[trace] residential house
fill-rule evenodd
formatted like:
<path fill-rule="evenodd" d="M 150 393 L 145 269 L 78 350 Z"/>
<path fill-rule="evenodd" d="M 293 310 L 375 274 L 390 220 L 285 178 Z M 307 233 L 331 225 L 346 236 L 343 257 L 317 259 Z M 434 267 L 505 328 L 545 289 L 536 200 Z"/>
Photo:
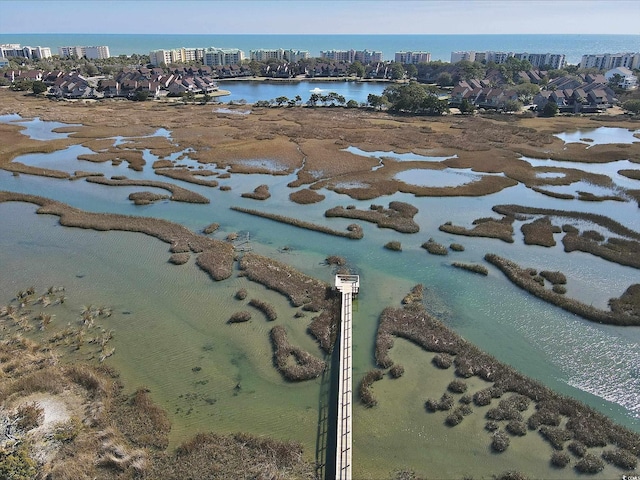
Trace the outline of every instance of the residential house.
<path fill-rule="evenodd" d="M 604 77 L 608 83 L 618 75 L 619 76 L 618 87 L 622 88 L 626 90 L 631 90 L 637 88 L 638 84 L 638 77 L 629 69 L 625 67 L 618 67 L 610 70 L 605 73 Z"/>

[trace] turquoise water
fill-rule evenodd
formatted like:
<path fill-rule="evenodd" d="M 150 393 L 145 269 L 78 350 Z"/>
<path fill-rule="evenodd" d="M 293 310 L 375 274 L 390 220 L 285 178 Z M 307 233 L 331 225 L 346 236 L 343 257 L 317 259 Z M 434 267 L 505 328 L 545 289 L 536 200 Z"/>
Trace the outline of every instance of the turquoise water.
<path fill-rule="evenodd" d="M 420 209 L 415 219 L 422 230 L 409 236 L 362 222 L 365 237 L 358 241 L 328 236 L 232 211 L 228 207 L 235 205 L 281 214 L 344 229 L 352 220 L 323 217 L 324 210 L 342 204 L 368 210 L 370 203 L 323 190 L 326 200 L 314 205 L 295 205 L 288 200 L 292 175 L 233 175 L 220 183 L 232 186 L 231 192 L 174 181 L 211 199 L 209 206 L 165 202 L 137 208 L 126 197 L 138 187 L 113 187 L 0 172 L 0 190 L 32 193 L 59 200 L 85 210 L 166 218 L 198 231 L 213 221 L 222 225 L 214 237 L 223 239 L 230 232 L 250 232 L 254 250 L 273 257 L 330 283 L 333 271 L 321 262 L 330 254 L 344 255 L 361 276 L 361 289 L 354 318 L 354 382 L 373 366 L 373 344 L 380 312 L 385 306 L 396 305 L 413 284 L 424 283 L 429 310 L 468 340 L 507 363 L 564 394 L 573 396 L 640 432 L 640 346 L 640 328 L 608 327 L 585 321 L 523 293 L 492 267 L 486 279 L 449 266 L 452 261 L 481 263 L 485 252 L 499 253 L 525 266 L 562 271 L 569 277 L 568 295 L 601 307 L 639 279 L 638 272 L 579 252 L 565 254 L 560 244 L 552 248 L 524 247 L 519 220 L 514 225 L 516 242 L 458 237 L 438 231 L 438 226 L 447 221 L 467 226 L 476 218 L 492 215 L 491 205 L 509 203 L 602 213 L 640 231 L 637 204 L 565 201 L 543 196 L 519 185 L 485 197 L 444 199 L 397 194 L 374 201 L 385 204 L 393 200 L 409 202 Z M 114 329 L 116 354 L 108 360 L 122 372 L 128 386 L 146 385 L 172 416 L 174 443 L 196 430 L 246 431 L 304 442 L 307 452 L 314 452 L 320 381 L 286 384 L 272 366 L 268 332 L 272 325 L 257 316 L 249 324 L 226 326 L 230 314 L 245 307 L 232 297 L 240 287 L 275 306 L 292 342 L 320 356 L 317 346 L 305 331 L 308 318 L 298 319 L 283 297 L 236 276 L 223 282 L 213 283 L 192 261 L 179 267 L 168 264 L 168 245 L 140 234 L 86 231 L 59 227 L 56 217 L 35 215 L 31 204 L 0 203 L 0 289 L 5 301 L 25 285 L 65 285 L 70 302 L 104 304 L 115 308 L 109 327 Z M 479 462 L 477 477 L 508 467 L 508 457 L 498 459 L 479 447 L 484 439 L 468 440 L 483 430 L 477 418 L 443 439 L 442 451 L 435 447 L 430 433 L 441 426 L 442 419 L 424 414 L 423 403 L 446 379 L 429 367 L 430 355 L 400 341 L 391 356 L 408 370 L 403 379 L 375 384 L 381 409 L 354 408 L 355 454 L 381 469 L 409 467 L 426 472 L 433 462 L 453 477 L 462 477 L 470 454 Z M 69 171 L 98 169 L 108 175 L 126 174 L 132 178 L 154 178 L 151 154 L 143 172 L 73 160 L 81 146 L 72 150 L 17 159 Z M 530 470 L 549 454 L 542 442 L 518 465 L 551 479 L 562 474 L 549 469 Z M 430 237 L 443 244 L 462 243 L 466 250 L 443 257 L 429 255 L 419 246 Z M 273 197 L 263 203 L 239 197 L 261 184 L 268 184 Z M 382 247 L 388 240 L 401 240 L 403 252 L 390 252 Z M 433 458 L 425 453 L 434 447 L 440 453 Z M 233 389 L 240 382 L 240 395 Z"/>

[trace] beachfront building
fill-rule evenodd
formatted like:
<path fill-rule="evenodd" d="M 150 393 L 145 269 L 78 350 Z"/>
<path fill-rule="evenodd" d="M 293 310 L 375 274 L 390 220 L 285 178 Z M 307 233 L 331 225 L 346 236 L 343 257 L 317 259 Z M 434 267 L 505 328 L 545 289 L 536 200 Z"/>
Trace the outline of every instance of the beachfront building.
<path fill-rule="evenodd" d="M 63 46 L 58 48 L 58 52 L 60 57 L 72 58 L 70 57 L 93 59 L 103 59 L 110 58 L 109 46 Z"/>
<path fill-rule="evenodd" d="M 39 46 L 35 47 L 25 46 L 23 47 L 19 44 L 2 44 L 0 47 L 0 57 L 11 59 L 15 58 L 36 59 L 50 58 L 52 56 L 50 47 L 43 47 Z"/>
<path fill-rule="evenodd" d="M 625 53 L 618 53 L 612 54 L 608 53 L 602 54 L 593 54 L 583 55 L 580 64 L 580 69 L 593 68 L 601 70 L 608 70 L 619 67 L 624 67 L 631 70 L 640 68 L 640 52 L 627 52 Z"/>
<path fill-rule="evenodd" d="M 4 68 L 8 66 L 9 66 L 9 61 L 8 59 L 4 57 L 0 57 L 0 68 Z"/>
<path fill-rule="evenodd" d="M 335 62 L 342 62 L 351 63 L 358 61 L 363 64 L 367 64 L 381 62 L 383 61 L 383 53 L 380 51 L 356 50 L 350 49 L 352 50 L 334 50 L 322 51 L 320 52 L 321 58 Z"/>
<path fill-rule="evenodd" d="M 632 90 L 638 88 L 638 77 L 635 76 L 631 70 L 625 67 L 617 67 L 607 71 L 604 76 L 607 82 L 611 82 L 617 76 L 618 81 L 617 86 L 626 90 Z"/>
<path fill-rule="evenodd" d="M 161 49 L 149 52 L 150 64 L 157 66 L 162 64 L 167 65 L 171 63 L 187 63 L 203 61 L 205 49 L 203 48 L 184 47 L 170 50 Z"/>
<path fill-rule="evenodd" d="M 395 52 L 395 62 L 403 64 L 410 64 L 429 63 L 431 60 L 431 53 L 429 52 L 417 51 L 419 52 L 404 51 L 400 52 Z"/>
<path fill-rule="evenodd" d="M 518 53 L 512 55 L 519 60 L 525 60 L 530 62 L 533 68 L 558 69 L 563 69 L 566 65 L 566 58 L 564 54 L 554 54 L 548 53 L 540 54 Z"/>
<path fill-rule="evenodd" d="M 294 63 L 300 60 L 310 58 L 310 53 L 306 51 L 287 49 L 289 50 L 281 49 L 259 49 L 257 50 L 250 50 L 250 60 L 261 62 L 265 62 L 271 59 L 274 59 L 283 62 L 289 62 Z"/>
<path fill-rule="evenodd" d="M 463 61 L 476 62 L 476 51 L 456 51 L 451 53 L 450 63 L 454 64 Z"/>
<path fill-rule="evenodd" d="M 209 47 L 204 52 L 204 65 L 213 66 L 240 65 L 245 58 L 244 51 L 237 49 L 225 49 L 213 47 Z"/>

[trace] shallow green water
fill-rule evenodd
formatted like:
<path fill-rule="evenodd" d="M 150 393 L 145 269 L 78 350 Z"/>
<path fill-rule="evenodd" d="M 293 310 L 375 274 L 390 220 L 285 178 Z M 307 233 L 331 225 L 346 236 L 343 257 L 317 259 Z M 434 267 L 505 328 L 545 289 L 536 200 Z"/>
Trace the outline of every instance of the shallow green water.
<path fill-rule="evenodd" d="M 231 211 L 230 205 L 247 206 L 345 229 L 350 219 L 325 219 L 322 212 L 335 205 L 352 205 L 368 209 L 370 202 L 360 202 L 329 192 L 321 204 L 301 206 L 289 202 L 288 176 L 236 175 L 220 182 L 232 186 L 231 192 L 175 182 L 212 198 L 209 206 L 167 202 L 135 208 L 126 198 L 136 187 L 111 187 L 22 175 L 16 178 L 0 170 L 0 189 L 31 193 L 54 198 L 86 210 L 153 216 L 178 222 L 198 231 L 213 221 L 221 223 L 218 239 L 236 231 L 250 231 L 254 251 L 277 258 L 304 272 L 331 283 L 333 271 L 321 262 L 330 254 L 344 255 L 361 276 L 361 289 L 354 318 L 354 384 L 373 366 L 373 345 L 380 310 L 396 304 L 415 283 L 426 285 L 428 308 L 460 334 L 503 361 L 559 391 L 578 398 L 633 429 L 640 432 L 640 329 L 602 326 L 587 322 L 525 294 L 492 267 L 487 278 L 449 267 L 450 261 L 481 262 L 485 252 L 496 252 L 524 265 L 564 271 L 569 279 L 568 294 L 602 307 L 640 277 L 637 270 L 618 266 L 582 253 L 565 254 L 561 248 L 524 247 L 517 223 L 515 244 L 487 239 L 471 239 L 440 233 L 436 227 L 448 220 L 467 226 L 475 218 L 491 215 L 492 204 L 513 203 L 603 213 L 640 231 L 637 204 L 622 204 L 562 201 L 545 197 L 520 186 L 483 198 L 416 198 L 401 194 L 375 200 L 381 205 L 393 200 L 408 201 L 419 208 L 420 233 L 408 236 L 363 223 L 365 238 L 359 241 L 331 237 Z M 140 234 L 69 229 L 59 226 L 56 217 L 34 215 L 34 206 L 17 203 L 0 204 L 0 291 L 4 302 L 25 286 L 65 285 L 69 310 L 79 312 L 81 303 L 105 304 L 114 308 L 114 315 L 104 322 L 114 329 L 115 355 L 107 361 L 118 368 L 130 389 L 144 384 L 173 418 L 172 444 L 176 444 L 196 431 L 247 432 L 301 441 L 313 458 L 322 388 L 320 380 L 296 384 L 284 382 L 273 367 L 268 332 L 275 323 L 285 325 L 291 342 L 321 356 L 319 349 L 305 331 L 310 317 L 296 319 L 285 298 L 237 276 L 216 284 L 192 263 L 177 267 L 168 263 L 168 245 Z M 424 400 L 442 395 L 451 373 L 436 371 L 430 364 L 432 355 L 398 339 L 390 355 L 407 370 L 401 380 L 384 379 L 373 386 L 380 405 L 373 409 L 354 407 L 354 470 L 360 478 L 407 467 L 432 477 L 485 477 L 514 467 L 536 478 L 566 478 L 574 473 L 546 468 L 551 448 L 534 434 L 514 440 L 505 455 L 491 454 L 481 408 L 453 429 L 443 428 L 444 417 L 424 412 Z M 419 245 L 430 237 L 443 244 L 463 243 L 467 250 L 444 257 L 428 255 Z M 280 317 L 272 324 L 245 303 L 254 296 L 275 305 Z M 241 198 L 239 194 L 267 182 L 273 197 L 263 203 Z M 247 324 L 225 324 L 232 312 L 250 309 L 254 318 Z M 390 240 L 401 240 L 403 252 L 392 252 L 381 247 Z M 245 302 L 233 299 L 234 292 L 244 287 L 250 292 Z M 99 166 L 100 170 L 122 175 L 123 167 Z M 125 171 L 131 177 L 152 178 L 152 173 Z M 80 161 L 77 169 L 92 170 L 92 165 Z M 596 478 L 619 476 L 608 469 Z M 285 245 L 291 248 L 286 254 L 278 250 Z"/>

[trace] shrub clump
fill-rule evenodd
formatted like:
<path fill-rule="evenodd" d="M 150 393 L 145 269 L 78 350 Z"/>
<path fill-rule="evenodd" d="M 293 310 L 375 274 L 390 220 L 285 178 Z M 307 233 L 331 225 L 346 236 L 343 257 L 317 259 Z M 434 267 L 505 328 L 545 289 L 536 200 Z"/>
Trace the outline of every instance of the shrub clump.
<path fill-rule="evenodd" d="M 590 453 L 588 453 L 576 463 L 575 468 L 578 472 L 583 473 L 596 474 L 604 469 L 604 464 L 603 460 Z"/>
<path fill-rule="evenodd" d="M 488 274 L 488 268 L 483 265 L 458 262 L 452 262 L 451 266 L 469 271 L 473 273 L 476 273 L 487 276 Z"/>
<path fill-rule="evenodd" d="M 570 456 L 565 452 L 556 451 L 552 454 L 551 459 L 551 464 L 555 467 L 559 468 L 563 468 L 567 466 L 570 462 Z"/>
<path fill-rule="evenodd" d="M 447 255 L 448 251 L 446 247 L 442 244 L 438 243 L 431 237 L 427 242 L 423 243 L 421 247 L 427 250 L 429 254 L 438 255 Z"/>
<path fill-rule="evenodd" d="M 607 450 L 602 453 L 602 458 L 607 462 L 614 465 L 619 468 L 625 470 L 633 470 L 637 467 L 638 461 L 638 457 L 626 450 L 622 449 L 615 450 Z"/>
<path fill-rule="evenodd" d="M 565 287 L 562 285 L 553 285 L 552 290 L 554 292 L 560 295 L 562 295 L 566 293 L 567 291 L 566 287 Z"/>
<path fill-rule="evenodd" d="M 362 380 L 360 384 L 359 391 L 360 398 L 362 402 L 366 407 L 370 408 L 376 406 L 378 402 L 374 395 L 371 387 L 375 381 L 380 381 L 383 377 L 383 372 L 378 369 L 373 369 L 366 373 Z"/>
<path fill-rule="evenodd" d="M 581 458 L 582 457 L 587 453 L 587 447 L 582 443 L 578 441 L 573 441 L 567 446 L 568 450 L 576 456 Z"/>
<path fill-rule="evenodd" d="M 544 425 L 539 430 L 540 434 L 551 444 L 554 449 L 559 450 L 563 450 L 565 442 L 571 440 L 572 436 L 570 432 L 564 428 L 552 427 Z"/>
<path fill-rule="evenodd" d="M 449 410 L 453 407 L 454 401 L 453 397 L 449 393 L 444 393 L 438 402 L 434 399 L 428 399 L 425 403 L 425 407 L 428 411 L 432 412 L 439 411 L 445 411 Z"/>
<path fill-rule="evenodd" d="M 563 285 L 567 283 L 566 276 L 562 272 L 558 271 L 541 271 L 540 276 L 544 278 L 554 285 Z"/>
<path fill-rule="evenodd" d="M 239 311 L 241 312 L 236 312 L 232 314 L 228 321 L 228 323 L 240 323 L 249 321 L 251 318 L 251 313 L 247 311 Z"/>
<path fill-rule="evenodd" d="M 390 241 L 384 245 L 385 248 L 394 251 L 402 251 L 402 249 L 401 242 L 397 241 Z"/>
<path fill-rule="evenodd" d="M 395 364 L 390 368 L 389 372 L 392 378 L 399 378 L 403 375 L 405 370 L 403 366 L 398 364 Z"/>
<path fill-rule="evenodd" d="M 183 253 L 174 253 L 170 256 L 169 261 L 171 263 L 175 265 L 182 265 L 188 262 L 190 258 L 190 254 L 185 252 L 181 252 Z"/>
<path fill-rule="evenodd" d="M 464 246 L 458 243 L 454 243 L 450 244 L 449 248 L 453 251 L 461 252 L 465 250 Z"/>
<path fill-rule="evenodd" d="M 331 255 L 326 258 L 325 261 L 328 265 L 332 265 L 343 266 L 347 263 L 345 258 L 340 256 L 335 255 Z"/>
<path fill-rule="evenodd" d="M 247 296 L 247 290 L 244 288 L 242 288 L 235 293 L 235 298 L 239 300 L 244 300 Z"/>
<path fill-rule="evenodd" d="M 444 353 L 440 353 L 433 356 L 432 362 L 435 366 L 441 369 L 447 369 L 451 367 L 453 363 L 453 359 L 451 355 Z"/>
<path fill-rule="evenodd" d="M 270 304 L 266 302 L 262 301 L 258 299 L 252 299 L 251 299 L 248 304 L 262 311 L 265 315 L 269 321 L 273 321 L 277 319 L 277 313 L 274 307 Z"/>
<path fill-rule="evenodd" d="M 459 379 L 456 379 L 449 383 L 447 388 L 450 392 L 455 393 L 459 393 L 457 394 L 464 393 L 467 389 L 467 384 L 463 381 Z"/>
<path fill-rule="evenodd" d="M 499 426 L 499 424 L 495 421 L 491 420 L 493 421 L 490 421 L 486 422 L 485 427 L 486 430 L 492 432 L 498 430 Z"/>
<path fill-rule="evenodd" d="M 203 233 L 208 234 L 210 234 L 218 230 L 220 226 L 219 223 L 213 223 L 204 228 Z"/>
<path fill-rule="evenodd" d="M 509 436 L 505 432 L 501 431 L 496 431 L 493 435 L 491 445 L 492 451 L 499 453 L 504 452 L 508 448 L 510 441 Z"/>
<path fill-rule="evenodd" d="M 527 426 L 523 421 L 515 420 L 511 420 L 506 426 L 506 431 L 515 436 L 522 436 L 526 435 L 527 431 Z"/>

